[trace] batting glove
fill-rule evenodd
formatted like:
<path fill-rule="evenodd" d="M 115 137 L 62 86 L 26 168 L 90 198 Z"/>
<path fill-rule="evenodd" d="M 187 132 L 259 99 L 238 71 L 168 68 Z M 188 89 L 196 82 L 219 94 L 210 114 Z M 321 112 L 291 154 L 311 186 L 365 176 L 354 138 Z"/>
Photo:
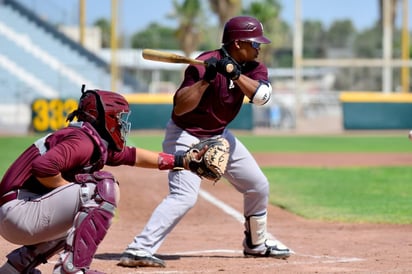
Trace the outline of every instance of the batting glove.
<path fill-rule="evenodd" d="M 213 81 L 215 78 L 217 74 L 217 70 L 216 67 L 218 60 L 214 57 L 208 58 L 210 59 L 205 60 L 206 68 L 205 75 L 204 73 L 203 80 L 209 83 Z"/>
<path fill-rule="evenodd" d="M 237 80 L 239 77 L 241 73 L 241 69 L 237 63 L 232 60 L 228 57 L 224 57 L 217 62 L 217 72 L 233 80 Z"/>

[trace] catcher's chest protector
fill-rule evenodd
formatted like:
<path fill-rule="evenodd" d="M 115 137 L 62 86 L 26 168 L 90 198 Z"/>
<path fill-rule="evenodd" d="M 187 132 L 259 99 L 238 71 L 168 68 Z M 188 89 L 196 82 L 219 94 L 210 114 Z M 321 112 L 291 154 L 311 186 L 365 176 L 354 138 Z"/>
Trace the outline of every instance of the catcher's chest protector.
<path fill-rule="evenodd" d="M 13 165 L 4 175 L 0 185 L 0 197 L 9 191 L 21 188 L 30 178 L 31 174 L 30 168 L 34 159 L 47 152 L 46 142 L 48 137 L 52 136 L 54 134 L 52 133 L 39 139 L 22 154 L 16 161 L 18 165 Z M 94 128 L 89 123 L 75 122 L 70 124 L 70 127 L 74 127 L 79 128 L 83 131 L 90 137 L 94 144 L 96 153 L 94 157 L 90 161 L 79 173 L 91 173 L 99 170 L 103 168 L 107 160 L 108 154 L 108 146 L 107 142 L 103 140 Z"/>
<path fill-rule="evenodd" d="M 85 122 L 73 122 L 69 124 L 72 127 L 76 127 L 81 129 L 92 139 L 95 146 L 99 152 L 99 158 L 96 160 L 92 162 L 87 166 L 83 168 L 84 173 L 91 173 L 95 171 L 97 171 L 103 168 L 107 160 L 108 154 L 108 146 L 107 142 L 104 141 L 97 132 L 89 123 Z"/>

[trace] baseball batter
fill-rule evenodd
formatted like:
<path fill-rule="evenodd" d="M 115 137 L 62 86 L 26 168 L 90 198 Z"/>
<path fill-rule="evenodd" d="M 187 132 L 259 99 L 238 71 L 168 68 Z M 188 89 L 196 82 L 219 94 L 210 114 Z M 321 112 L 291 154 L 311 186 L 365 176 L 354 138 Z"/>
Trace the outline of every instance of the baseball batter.
<path fill-rule="evenodd" d="M 77 116 L 77 122 L 71 122 L 69 126 L 43 137 L 27 148 L 8 169 L 0 184 L 0 236 L 14 244 L 23 245 L 7 255 L 7 261 L 0 269 L 1 274 L 41 273 L 34 268 L 55 254 L 61 252 L 53 273 L 104 273 L 88 269 L 98 246 L 106 234 L 119 201 L 119 185 L 111 173 L 101 170 L 104 165 L 116 166 L 123 165 L 162 169 L 189 168 L 189 160 L 198 161 L 206 151 L 202 149 L 175 155 L 164 153 L 158 153 L 138 148 L 125 146 L 126 136 L 130 129 L 129 116 L 129 106 L 124 97 L 114 92 L 95 90 L 84 91 L 83 87 L 78 109 L 69 115 L 68 120 L 72 121 Z"/>
<path fill-rule="evenodd" d="M 164 152 L 173 153 L 181 150 L 185 151 L 192 144 L 210 136 L 224 136 L 230 144 L 230 154 L 226 171 L 223 176 L 244 196 L 245 236 L 243 243 L 244 256 L 257 257 L 288 258 L 291 254 L 291 250 L 274 239 L 268 239 L 266 231 L 267 223 L 267 209 L 269 190 L 268 180 L 249 151 L 227 128 L 228 124 L 237 116 L 246 96 L 251 103 L 259 106 L 268 103 L 271 97 L 272 88 L 268 78 L 267 68 L 263 63 L 256 61 L 260 49 L 260 45 L 270 43 L 269 39 L 264 36 L 262 24 L 256 19 L 248 16 L 238 16 L 227 21 L 224 28 L 221 48 L 200 54 L 197 59 L 204 60 L 207 66 L 191 65 L 187 67 L 182 84 L 175 93 L 171 118 L 167 125 L 163 146 Z M 167 236 L 189 210 L 193 207 L 197 200 L 202 178 L 189 171 L 169 172 L 169 194 L 157 207 L 142 232 L 133 239 L 121 256 L 119 265 L 127 267 L 146 266 L 165 267 L 165 262 L 154 255 Z"/>

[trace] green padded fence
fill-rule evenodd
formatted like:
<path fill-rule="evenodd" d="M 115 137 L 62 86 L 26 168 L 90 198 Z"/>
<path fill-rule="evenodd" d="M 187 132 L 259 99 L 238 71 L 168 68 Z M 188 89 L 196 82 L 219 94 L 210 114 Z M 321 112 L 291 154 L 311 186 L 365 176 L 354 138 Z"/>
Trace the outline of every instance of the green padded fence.
<path fill-rule="evenodd" d="M 130 105 L 131 111 L 130 120 L 132 124 L 132 130 L 147 129 L 164 129 L 170 117 L 172 109 L 172 95 L 133 94 L 125 95 Z M 77 108 L 77 103 L 78 99 L 68 98 L 48 99 L 38 98 L 31 104 L 32 112 L 32 116 L 31 127 L 34 132 L 49 132 L 67 126 L 66 118 L 68 114 Z M 249 130 L 253 129 L 253 113 L 251 104 L 245 103 L 236 119 L 228 127 L 234 129 Z"/>
<path fill-rule="evenodd" d="M 344 92 L 340 94 L 340 100 L 342 105 L 343 123 L 344 129 L 373 129 L 377 130 L 386 129 L 412 129 L 412 94 L 402 93 L 359 92 Z"/>
<path fill-rule="evenodd" d="M 146 94 L 135 94 L 131 95 L 125 95 L 130 105 L 132 113 L 131 112 L 130 120 L 132 123 L 132 129 L 164 129 L 171 115 L 172 107 L 172 95 Z M 253 130 L 253 113 L 251 104 L 245 103 L 237 117 L 230 123 L 229 128 L 234 129 L 249 130 Z"/>

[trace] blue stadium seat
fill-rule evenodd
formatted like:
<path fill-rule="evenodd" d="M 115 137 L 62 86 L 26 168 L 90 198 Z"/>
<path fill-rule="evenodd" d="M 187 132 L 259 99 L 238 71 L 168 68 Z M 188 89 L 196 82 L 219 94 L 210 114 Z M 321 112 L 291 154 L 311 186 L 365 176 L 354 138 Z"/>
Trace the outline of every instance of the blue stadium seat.
<path fill-rule="evenodd" d="M 70 44 L 58 39 L 53 33 L 48 31 L 35 23 L 22 13 L 8 5 L 0 5 L 0 22 L 19 35 L 27 37 L 30 45 L 34 45 L 28 50 L 26 50 L 0 33 L 0 53 L 8 58 L 32 75 L 45 84 L 58 91 L 64 97 L 78 97 L 81 84 L 72 80 L 60 69 L 53 66 L 53 62 L 57 60 L 67 71 L 82 78 L 95 85 L 93 88 L 110 89 L 111 79 L 109 71 L 101 66 L 97 65 L 89 60 L 87 56 L 81 54 L 76 50 L 72 48 Z M 46 60 L 32 54 L 33 49 L 37 50 L 47 57 Z M 15 78 L 17 86 L 23 83 L 16 77 L 10 77 L 8 82 Z M 34 94 L 36 91 L 29 91 Z"/>

